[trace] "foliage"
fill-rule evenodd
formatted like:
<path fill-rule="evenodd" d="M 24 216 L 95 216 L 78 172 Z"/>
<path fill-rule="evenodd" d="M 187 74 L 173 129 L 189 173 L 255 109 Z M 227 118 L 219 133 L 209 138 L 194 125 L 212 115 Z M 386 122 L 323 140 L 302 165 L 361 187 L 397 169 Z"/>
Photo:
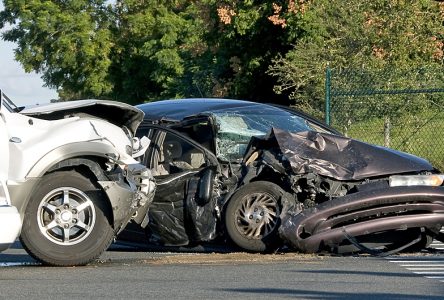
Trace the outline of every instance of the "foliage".
<path fill-rule="evenodd" d="M 420 67 L 430 68 L 443 65 L 443 33 L 442 20 L 444 12 L 444 7 L 442 3 L 424 0 L 419 1 L 379 0 L 367 2 L 353 0 L 344 5 L 344 1 L 336 0 L 319 0 L 313 2 L 309 10 L 304 17 L 307 21 L 304 34 L 292 50 L 275 60 L 268 73 L 278 78 L 279 83 L 275 88 L 276 92 L 281 93 L 287 91 L 292 91 L 290 97 L 297 101 L 297 105 L 310 112 L 323 111 L 323 106 L 325 69 L 329 64 L 335 68 L 354 67 L 364 68 L 370 73 L 382 70 L 396 70 L 397 74 L 388 78 L 381 78 L 379 88 L 392 89 L 396 87 L 408 87 L 411 83 L 404 80 L 402 74 L 405 70 Z M 338 84 L 346 88 L 347 83 L 339 80 Z M 430 75 L 442 78 L 442 72 Z"/>
<path fill-rule="evenodd" d="M 0 13 L 0 27 L 4 27 L 8 23 L 12 24 L 12 28 L 8 29 L 3 36 L 4 40 L 18 42 L 18 47 L 15 51 L 15 56 L 28 72 L 34 70 L 43 74 L 43 79 L 50 88 L 61 88 L 72 93 L 79 93 L 86 96 L 110 93 L 114 85 L 108 79 L 108 69 L 111 64 L 109 55 L 111 51 L 112 37 L 109 28 L 109 21 L 107 17 L 107 9 L 104 4 L 104 0 L 94 0 L 52 1 L 38 0 L 26 1 L 4 0 L 5 10 Z"/>
<path fill-rule="evenodd" d="M 235 0 L 223 1 L 203 0 L 209 12 L 209 18 L 205 18 L 208 30 L 205 38 L 209 47 L 205 56 L 206 60 L 203 64 L 207 66 L 207 71 L 204 75 L 207 79 L 202 81 L 209 83 L 205 88 L 205 96 L 230 97 L 270 102 L 285 101 L 286 97 L 277 97 L 272 90 L 276 80 L 266 73 L 268 68 L 272 61 L 280 53 L 284 53 L 291 49 L 291 45 L 299 36 L 297 22 L 291 19 L 293 26 L 288 26 L 287 21 L 280 17 L 279 13 L 288 14 L 294 1 L 241 1 Z M 299 15 L 299 11 L 293 10 L 290 14 Z"/>
<path fill-rule="evenodd" d="M 285 53 L 299 37 L 298 23 L 305 7 L 305 1 L 299 1 L 302 6 L 295 7 L 294 0 L 276 1 L 220 1 L 210 0 L 196 1 L 174 0 L 165 1 L 153 0 L 119 0 L 115 1 L 95 0 L 76 0 L 72 1 L 56 0 L 4 0 L 5 10 L 0 13 L 0 27 L 6 28 L 3 39 L 18 43 L 16 58 L 27 70 L 41 72 L 48 87 L 57 88 L 61 97 L 67 99 L 86 97 L 113 98 L 133 103 L 160 98 L 203 96 L 242 98 L 273 102 L 275 95 L 272 90 L 275 80 L 266 71 L 272 60 L 280 53 Z M 281 19 L 281 14 L 293 16 L 287 20 Z"/>
<path fill-rule="evenodd" d="M 409 66 L 441 64 L 443 55 L 443 35 L 441 22 L 444 15 L 443 4 L 427 0 L 410 1 L 402 0 L 351 1 L 329 0 L 225 0 L 221 1 L 211 0 L 115 0 L 4 0 L 4 11 L 0 12 L 0 28 L 4 29 L 3 39 L 18 43 L 15 56 L 27 71 L 40 72 L 47 86 L 58 89 L 61 99 L 72 99 L 89 97 L 117 99 L 131 103 L 174 97 L 217 97 L 238 98 L 297 105 L 314 112 L 318 111 L 323 100 L 325 67 L 329 63 L 333 66 L 365 66 L 372 70 L 385 67 L 403 69 Z"/>

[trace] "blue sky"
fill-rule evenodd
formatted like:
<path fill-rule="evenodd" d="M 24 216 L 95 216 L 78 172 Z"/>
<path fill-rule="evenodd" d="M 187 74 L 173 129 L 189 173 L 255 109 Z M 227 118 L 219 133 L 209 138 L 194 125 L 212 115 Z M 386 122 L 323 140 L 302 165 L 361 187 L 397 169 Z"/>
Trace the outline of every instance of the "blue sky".
<path fill-rule="evenodd" d="M 15 47 L 15 43 L 6 42 L 0 39 L 0 88 L 12 101 L 18 105 L 29 105 L 48 102 L 52 99 L 58 99 L 57 94 L 55 90 L 44 87 L 44 83 L 39 74 L 33 73 L 26 73 L 20 64 L 14 60 L 14 55 L 13 50 Z M 0 10 L 4 10 L 3 1 L 0 1 Z"/>

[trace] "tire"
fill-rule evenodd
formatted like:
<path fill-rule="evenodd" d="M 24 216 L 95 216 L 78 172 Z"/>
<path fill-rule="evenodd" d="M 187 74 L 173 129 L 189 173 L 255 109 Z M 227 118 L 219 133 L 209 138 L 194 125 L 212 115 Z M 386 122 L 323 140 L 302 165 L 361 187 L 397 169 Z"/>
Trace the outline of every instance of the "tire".
<path fill-rule="evenodd" d="M 70 266 L 85 265 L 100 256 L 111 244 L 114 234 L 113 229 L 109 222 L 110 210 L 104 193 L 101 189 L 96 187 L 90 179 L 75 171 L 58 171 L 44 176 L 31 197 L 25 211 L 24 220 L 20 239 L 26 251 L 34 258 L 47 265 L 62 266 Z"/>
<path fill-rule="evenodd" d="M 248 251 L 255 252 L 268 252 L 276 249 L 281 243 L 278 233 L 278 229 L 280 225 L 281 202 L 281 198 L 284 192 L 279 186 L 271 182 L 257 181 L 248 184 L 240 188 L 231 198 L 226 208 L 225 215 L 225 224 L 228 236 L 238 246 Z"/>

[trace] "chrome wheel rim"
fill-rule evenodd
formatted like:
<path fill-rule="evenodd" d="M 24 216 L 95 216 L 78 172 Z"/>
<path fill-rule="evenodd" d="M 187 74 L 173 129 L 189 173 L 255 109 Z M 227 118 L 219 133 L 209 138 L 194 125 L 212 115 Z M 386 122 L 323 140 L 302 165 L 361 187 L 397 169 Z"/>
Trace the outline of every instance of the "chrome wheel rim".
<path fill-rule="evenodd" d="M 243 235 L 251 239 L 261 239 L 271 233 L 276 228 L 279 215 L 279 209 L 278 202 L 276 198 L 267 193 L 252 193 L 242 198 L 235 213 L 236 225 L 237 230 Z"/>
<path fill-rule="evenodd" d="M 61 187 L 50 192 L 43 198 L 38 207 L 37 214 L 37 220 L 40 231 L 47 239 L 54 243 L 61 245 L 73 245 L 81 242 L 87 238 L 94 227 L 96 220 L 96 211 L 93 203 L 85 193 L 75 188 L 69 187 Z"/>

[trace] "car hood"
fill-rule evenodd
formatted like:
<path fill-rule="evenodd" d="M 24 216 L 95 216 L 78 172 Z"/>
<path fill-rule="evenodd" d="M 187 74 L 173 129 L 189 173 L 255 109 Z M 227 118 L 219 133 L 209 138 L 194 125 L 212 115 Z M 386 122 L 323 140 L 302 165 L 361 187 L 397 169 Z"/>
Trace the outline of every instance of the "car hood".
<path fill-rule="evenodd" d="M 259 143 L 273 147 L 278 147 L 283 156 L 283 161 L 288 161 L 293 171 L 298 174 L 309 173 L 315 173 L 341 180 L 361 180 L 367 178 L 395 174 L 424 171 L 430 171 L 434 170 L 433 166 L 427 161 L 421 158 L 402 152 L 379 146 L 368 144 L 357 140 L 335 135 L 310 131 L 294 133 L 273 128 L 269 134 Z M 261 148 L 259 144 L 254 148 Z"/>
<path fill-rule="evenodd" d="M 98 117 L 107 121 L 120 127 L 125 126 L 131 130 L 134 133 L 143 119 L 144 113 L 139 109 L 127 104 L 119 102 L 106 100 L 98 100 L 93 99 L 89 100 L 81 100 L 51 103 L 24 108 L 20 113 L 25 115 L 48 120 L 52 120 L 64 118 L 68 115 L 82 115 Z"/>

